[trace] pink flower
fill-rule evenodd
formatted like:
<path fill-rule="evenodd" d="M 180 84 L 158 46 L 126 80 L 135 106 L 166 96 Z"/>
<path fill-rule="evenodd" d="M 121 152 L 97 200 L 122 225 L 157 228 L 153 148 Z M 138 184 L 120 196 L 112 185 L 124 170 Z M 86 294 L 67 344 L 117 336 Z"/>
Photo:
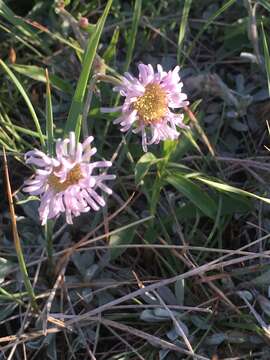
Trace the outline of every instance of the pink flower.
<path fill-rule="evenodd" d="M 139 64 L 138 68 L 140 77 L 136 78 L 129 73 L 125 73 L 125 75 L 122 79 L 122 84 L 113 89 L 126 98 L 122 107 L 115 108 L 103 109 L 103 111 L 116 111 L 121 110 L 122 115 L 113 122 L 116 124 L 120 124 L 122 133 L 132 128 L 134 133 L 142 133 L 142 146 L 144 151 L 147 151 L 147 145 L 154 144 L 167 139 L 176 140 L 180 134 L 177 127 L 186 128 L 187 126 L 183 124 L 183 115 L 172 112 L 171 109 L 175 109 L 182 108 L 188 105 L 187 95 L 181 91 L 183 85 L 180 81 L 179 72 L 180 69 L 178 65 L 171 71 L 165 73 L 161 65 L 157 65 L 157 72 L 154 72 L 152 65 Z"/>
<path fill-rule="evenodd" d="M 48 219 L 57 218 L 61 213 L 65 213 L 67 223 L 72 224 L 72 217 L 76 217 L 92 209 L 96 211 L 105 205 L 105 201 L 98 191 L 103 191 L 109 195 L 113 191 L 102 182 L 114 179 L 115 175 L 99 174 L 94 175 L 95 169 L 109 167 L 113 164 L 109 161 L 104 161 L 90 162 L 91 158 L 96 152 L 96 148 L 91 148 L 90 145 L 94 139 L 91 135 L 82 143 L 76 143 L 75 135 L 72 131 L 68 138 L 64 140 L 58 139 L 56 145 L 56 157 L 51 157 L 38 150 L 29 151 L 25 155 L 26 164 L 30 164 L 37 167 L 34 178 L 25 181 L 26 186 L 23 190 L 33 195 L 40 195 L 39 215 L 43 226 Z"/>

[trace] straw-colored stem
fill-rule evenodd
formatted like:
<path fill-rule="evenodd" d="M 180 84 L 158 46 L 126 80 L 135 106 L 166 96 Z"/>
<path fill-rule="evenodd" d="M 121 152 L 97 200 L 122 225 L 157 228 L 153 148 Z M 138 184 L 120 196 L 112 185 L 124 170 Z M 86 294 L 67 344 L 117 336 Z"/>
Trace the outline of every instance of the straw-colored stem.
<path fill-rule="evenodd" d="M 17 255 L 18 260 L 21 273 L 22 273 L 24 284 L 31 302 L 32 307 L 38 312 L 38 307 L 36 301 L 34 291 L 30 282 L 25 262 L 21 246 L 20 240 L 17 229 L 16 217 L 15 214 L 13 201 L 11 187 L 9 179 L 9 174 L 6 155 L 4 146 L 3 148 L 4 170 L 5 171 L 6 183 L 7 192 L 10 212 L 12 229 L 14 244 Z"/>
<path fill-rule="evenodd" d="M 213 148 L 206 135 L 204 131 L 201 127 L 197 119 L 194 114 L 188 107 L 184 107 L 185 112 L 186 112 L 194 126 L 205 143 L 210 153 L 213 157 L 215 157 L 215 153 Z"/>

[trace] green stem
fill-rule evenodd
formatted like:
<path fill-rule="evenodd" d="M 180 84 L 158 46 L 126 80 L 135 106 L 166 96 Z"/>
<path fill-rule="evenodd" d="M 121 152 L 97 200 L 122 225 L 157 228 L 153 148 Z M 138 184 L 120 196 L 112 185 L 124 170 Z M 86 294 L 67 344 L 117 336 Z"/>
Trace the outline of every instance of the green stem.
<path fill-rule="evenodd" d="M 15 243 L 15 247 L 17 254 L 20 269 L 23 276 L 25 286 L 27 291 L 30 298 L 32 307 L 37 311 L 38 311 L 38 307 L 36 301 L 34 291 L 30 282 L 26 266 L 22 250 L 20 242 L 19 237 L 16 237 Z"/>
<path fill-rule="evenodd" d="M 45 235 L 47 252 L 48 260 L 48 273 L 50 276 L 53 272 L 54 267 L 53 254 L 53 233 L 54 221 L 52 220 L 48 220 L 45 226 Z"/>
<path fill-rule="evenodd" d="M 0 293 L 3 297 L 3 299 L 7 299 L 12 300 L 22 306 L 25 306 L 24 302 L 19 298 L 18 298 L 12 294 L 8 292 L 4 289 L 1 286 L 0 289 Z M 21 295 L 20 293 L 19 296 Z"/>

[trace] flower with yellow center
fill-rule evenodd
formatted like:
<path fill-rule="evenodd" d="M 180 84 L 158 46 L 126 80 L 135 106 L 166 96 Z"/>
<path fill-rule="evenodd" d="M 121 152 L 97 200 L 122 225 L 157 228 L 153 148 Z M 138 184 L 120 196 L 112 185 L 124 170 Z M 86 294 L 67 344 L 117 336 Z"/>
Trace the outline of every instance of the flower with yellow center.
<path fill-rule="evenodd" d="M 78 184 L 79 180 L 81 180 L 83 177 L 81 172 L 81 168 L 79 164 L 77 164 L 67 173 L 66 177 L 66 181 L 60 182 L 60 178 L 54 174 L 54 171 L 57 171 L 57 168 L 55 168 L 48 178 L 48 185 L 52 188 L 57 192 L 65 191 L 70 186 Z"/>
<path fill-rule="evenodd" d="M 141 133 L 142 137 L 142 146 L 144 151 L 147 151 L 147 146 L 167 139 L 176 140 L 180 134 L 178 128 L 184 128 L 188 127 L 183 123 L 183 115 L 174 113 L 172 110 L 182 108 L 188 105 L 187 95 L 181 91 L 183 85 L 180 81 L 179 72 L 179 66 L 168 72 L 164 71 L 161 65 L 157 65 L 157 71 L 156 73 L 151 65 L 139 64 L 139 76 L 137 78 L 128 73 L 122 78 L 122 84 L 113 89 L 119 92 L 125 99 L 122 107 L 112 108 L 103 108 L 104 112 L 116 111 L 121 110 L 121 116 L 114 120 L 114 124 L 120 124 L 122 133 L 131 129 L 135 133 Z"/>
<path fill-rule="evenodd" d="M 103 161 L 91 162 L 91 157 L 96 153 L 96 148 L 91 148 L 89 144 L 93 141 L 93 137 L 88 137 L 83 144 L 75 142 L 75 134 L 71 132 L 69 138 L 64 140 L 58 139 L 56 146 L 56 157 L 51 157 L 38 150 L 29 151 L 25 155 L 26 163 L 38 167 L 35 173 L 35 178 L 25 181 L 26 188 L 22 189 L 32 195 L 40 195 L 40 201 L 39 214 L 43 226 L 48 219 L 57 218 L 61 213 L 65 213 L 67 223 L 72 224 L 72 218 L 78 216 L 82 213 L 87 212 L 91 209 L 98 211 L 101 206 L 105 206 L 105 200 L 98 192 L 103 191 L 110 195 L 113 192 L 104 183 L 104 181 L 114 179 L 115 175 L 99 174 L 94 174 L 95 168 L 107 168 L 113 164 L 109 161 Z"/>
<path fill-rule="evenodd" d="M 168 109 L 166 92 L 161 88 L 159 84 L 154 83 L 148 84 L 145 88 L 145 93 L 137 99 L 133 105 L 133 107 L 137 112 L 139 119 L 143 121 L 146 124 L 150 124 L 156 121 L 163 119 L 166 114 Z"/>

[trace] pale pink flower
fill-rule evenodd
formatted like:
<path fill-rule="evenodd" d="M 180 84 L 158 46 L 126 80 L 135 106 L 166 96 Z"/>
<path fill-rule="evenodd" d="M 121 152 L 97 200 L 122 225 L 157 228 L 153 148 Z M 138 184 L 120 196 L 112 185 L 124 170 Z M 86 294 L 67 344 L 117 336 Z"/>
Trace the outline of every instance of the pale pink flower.
<path fill-rule="evenodd" d="M 114 124 L 120 124 L 122 133 L 132 129 L 134 133 L 141 133 L 142 137 L 142 146 L 144 151 L 147 151 L 147 145 L 154 144 L 167 139 L 176 140 L 180 134 L 177 127 L 182 128 L 188 127 L 183 122 L 183 114 L 176 114 L 170 110 L 175 109 L 182 108 L 188 105 L 187 95 L 181 91 L 183 85 L 180 81 L 179 72 L 180 69 L 178 65 L 172 70 L 168 72 L 164 71 L 161 65 L 157 65 L 157 72 L 154 72 L 152 65 L 138 64 L 139 76 L 137 78 L 128 73 L 122 78 L 122 84 L 113 89 L 125 97 L 124 103 L 121 107 L 113 108 L 103 108 L 104 112 L 118 111 L 121 110 L 121 116 L 114 120 Z"/>
<path fill-rule="evenodd" d="M 103 161 L 91 162 L 91 158 L 96 152 L 96 148 L 89 146 L 94 139 L 91 135 L 82 143 L 76 143 L 74 132 L 70 132 L 69 138 L 63 140 L 58 139 L 56 145 L 56 157 L 51 157 L 39 150 L 28 151 L 25 155 L 26 164 L 30 164 L 36 166 L 35 177 L 24 182 L 26 186 L 23 190 L 33 195 L 40 195 L 39 215 L 43 226 L 48 219 L 57 218 L 61 213 L 65 213 L 67 223 L 72 224 L 72 217 L 76 217 L 83 213 L 87 212 L 91 209 L 96 211 L 105 205 L 105 200 L 99 193 L 101 190 L 110 195 L 113 191 L 102 182 L 107 180 L 111 180 L 116 177 L 113 175 L 94 173 L 97 168 L 108 168 L 113 164 L 109 161 Z"/>

